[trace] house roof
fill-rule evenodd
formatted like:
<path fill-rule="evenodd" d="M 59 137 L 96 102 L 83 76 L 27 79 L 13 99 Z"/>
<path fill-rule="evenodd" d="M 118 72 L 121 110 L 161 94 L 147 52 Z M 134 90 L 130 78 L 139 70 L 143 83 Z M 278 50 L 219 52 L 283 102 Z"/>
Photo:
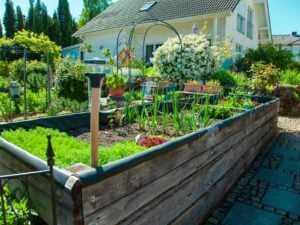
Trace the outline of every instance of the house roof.
<path fill-rule="evenodd" d="M 74 36 L 80 36 L 88 33 L 126 26 L 133 24 L 133 22 L 144 23 L 154 21 L 154 19 L 164 20 L 168 20 L 202 15 L 206 15 L 220 13 L 232 12 L 240 0 L 156 0 L 157 3 L 147 11 L 143 12 L 140 12 L 140 8 L 146 3 L 151 0 L 119 0 L 114 3 L 104 11 L 90 21 L 83 27 L 74 34 Z"/>
<path fill-rule="evenodd" d="M 273 35 L 273 44 L 277 45 L 281 44 L 282 45 L 288 46 L 289 45 L 299 45 L 300 43 L 300 37 L 288 35 Z"/>

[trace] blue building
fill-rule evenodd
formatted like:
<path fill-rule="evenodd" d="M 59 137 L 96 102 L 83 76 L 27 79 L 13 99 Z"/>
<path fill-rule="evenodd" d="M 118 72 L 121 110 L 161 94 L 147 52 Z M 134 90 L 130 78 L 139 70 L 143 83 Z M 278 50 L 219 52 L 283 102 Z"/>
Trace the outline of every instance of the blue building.
<path fill-rule="evenodd" d="M 63 48 L 61 53 L 62 57 L 64 57 L 68 55 L 72 58 L 75 59 L 84 60 L 84 52 L 79 50 L 81 49 L 80 48 L 81 44 L 77 44 L 75 45 L 74 45 Z"/>

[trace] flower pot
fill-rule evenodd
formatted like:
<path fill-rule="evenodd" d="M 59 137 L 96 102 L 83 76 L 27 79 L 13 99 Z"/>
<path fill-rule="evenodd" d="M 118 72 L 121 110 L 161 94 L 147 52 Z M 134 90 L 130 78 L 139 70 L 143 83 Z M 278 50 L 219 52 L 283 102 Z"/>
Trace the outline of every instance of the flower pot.
<path fill-rule="evenodd" d="M 191 92 L 201 92 L 202 90 L 202 85 L 194 83 L 185 83 L 184 87 L 184 91 Z"/>
<path fill-rule="evenodd" d="M 125 88 L 123 87 L 117 87 L 119 88 L 109 89 L 109 96 L 114 97 L 121 97 L 123 96 L 125 92 Z"/>
<path fill-rule="evenodd" d="M 163 87 L 169 85 L 169 84 L 173 84 L 173 82 L 169 81 L 162 81 L 158 82 L 157 86 L 159 87 Z"/>

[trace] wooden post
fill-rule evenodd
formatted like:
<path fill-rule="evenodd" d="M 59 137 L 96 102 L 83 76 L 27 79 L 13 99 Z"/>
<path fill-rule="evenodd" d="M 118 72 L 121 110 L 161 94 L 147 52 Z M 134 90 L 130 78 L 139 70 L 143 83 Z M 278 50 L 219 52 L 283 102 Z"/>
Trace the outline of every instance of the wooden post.
<path fill-rule="evenodd" d="M 92 104 L 91 113 L 91 117 L 90 119 L 91 123 L 90 125 L 91 137 L 90 143 L 91 141 L 91 166 L 95 168 L 98 164 L 98 144 L 99 124 L 99 88 L 92 88 L 91 102 Z"/>
<path fill-rule="evenodd" d="M 98 165 L 98 145 L 99 125 L 99 98 L 100 82 L 105 76 L 105 74 L 101 73 L 86 73 L 86 76 L 90 79 L 91 93 L 92 91 L 91 98 L 91 107 L 90 126 L 91 136 L 90 140 L 91 146 L 91 167 L 96 168 Z"/>

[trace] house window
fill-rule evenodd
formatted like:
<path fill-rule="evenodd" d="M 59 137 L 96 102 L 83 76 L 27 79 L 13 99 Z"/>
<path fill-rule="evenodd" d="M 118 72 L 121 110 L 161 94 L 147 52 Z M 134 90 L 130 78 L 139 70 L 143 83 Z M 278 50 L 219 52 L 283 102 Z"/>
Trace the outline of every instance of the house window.
<path fill-rule="evenodd" d="M 241 59 L 243 57 L 244 51 L 244 47 L 242 45 L 238 44 L 236 44 L 236 60 Z"/>
<path fill-rule="evenodd" d="M 244 34 L 245 32 L 245 18 L 239 14 L 237 16 L 237 30 L 242 33 Z"/>
<path fill-rule="evenodd" d="M 153 56 L 153 52 L 163 44 L 149 44 L 147 45 L 146 46 L 146 57 L 145 55 L 146 62 L 150 62 L 150 60 Z"/>
<path fill-rule="evenodd" d="M 253 10 L 250 8 L 248 8 L 247 21 L 247 37 L 250 37 L 248 38 L 253 39 Z"/>

